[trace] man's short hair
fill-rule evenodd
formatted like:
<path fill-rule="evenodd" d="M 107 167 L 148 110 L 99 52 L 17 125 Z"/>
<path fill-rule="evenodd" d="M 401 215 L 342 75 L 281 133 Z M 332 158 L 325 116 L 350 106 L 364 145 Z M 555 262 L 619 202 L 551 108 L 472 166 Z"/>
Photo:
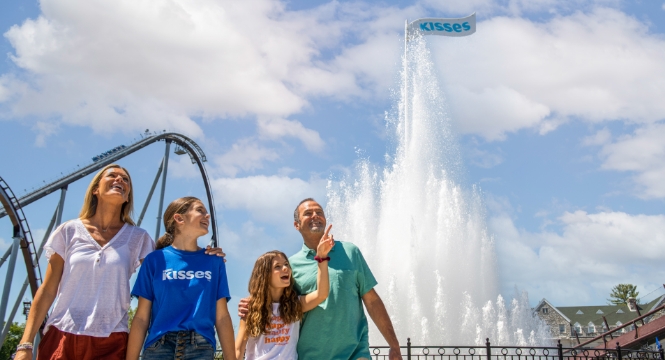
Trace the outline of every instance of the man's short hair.
<path fill-rule="evenodd" d="M 295 222 L 299 222 L 299 206 L 306 202 L 312 201 L 316 202 L 316 200 L 312 198 L 307 198 L 303 200 L 297 205 L 297 206 L 294 211 L 294 220 Z"/>

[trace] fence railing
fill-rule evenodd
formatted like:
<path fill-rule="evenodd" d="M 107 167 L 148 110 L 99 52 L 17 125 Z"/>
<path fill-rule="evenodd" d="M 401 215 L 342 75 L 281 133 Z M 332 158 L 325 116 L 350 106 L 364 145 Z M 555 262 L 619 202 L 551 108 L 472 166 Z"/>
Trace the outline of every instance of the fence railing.
<path fill-rule="evenodd" d="M 407 339 L 407 345 L 401 347 L 402 359 L 407 360 L 529 360 L 665 360 L 662 348 L 658 351 L 646 350 L 635 350 L 623 349 L 619 346 L 615 349 L 600 349 L 564 348 L 560 342 L 554 347 L 529 347 L 507 346 L 492 346 L 487 338 L 485 346 L 418 346 L 412 345 L 410 339 Z M 389 360 L 389 348 L 385 346 L 370 346 L 371 360 Z"/>
<path fill-rule="evenodd" d="M 560 342 L 553 347 L 492 346 L 487 338 L 485 346 L 417 346 L 412 344 L 409 337 L 405 346 L 401 346 L 402 360 L 665 360 L 664 350 L 639 350 L 623 349 L 617 344 L 616 349 L 564 348 Z M 389 360 L 389 346 L 370 346 L 370 360 Z M 222 352 L 218 351 L 214 359 L 223 359 Z"/>

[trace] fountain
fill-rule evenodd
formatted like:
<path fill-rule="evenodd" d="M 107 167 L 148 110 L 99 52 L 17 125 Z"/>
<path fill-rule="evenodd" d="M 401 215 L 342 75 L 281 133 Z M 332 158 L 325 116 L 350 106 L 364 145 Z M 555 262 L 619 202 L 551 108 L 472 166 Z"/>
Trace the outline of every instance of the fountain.
<path fill-rule="evenodd" d="M 386 166 L 382 170 L 366 159 L 357 162 L 355 174 L 337 182 L 330 181 L 328 189 L 327 215 L 334 228 L 336 238 L 353 242 L 361 249 L 380 285 L 376 288 L 386 305 L 401 342 L 409 336 L 414 343 L 444 345 L 456 344 L 483 345 L 487 336 L 494 344 L 528 346 L 548 346 L 549 330 L 538 318 L 533 316 L 526 293 L 518 294 L 508 304 L 499 294 L 497 267 L 494 239 L 487 229 L 481 191 L 475 186 L 462 186 L 463 166 L 456 138 L 452 131 L 444 96 L 438 85 L 430 54 L 423 37 L 416 37 L 409 43 L 405 56 L 400 99 L 395 104 L 394 116 L 388 116 L 387 121 L 395 136 L 394 156 L 387 156 Z M 377 345 L 386 343 L 370 320 L 370 343 Z"/>

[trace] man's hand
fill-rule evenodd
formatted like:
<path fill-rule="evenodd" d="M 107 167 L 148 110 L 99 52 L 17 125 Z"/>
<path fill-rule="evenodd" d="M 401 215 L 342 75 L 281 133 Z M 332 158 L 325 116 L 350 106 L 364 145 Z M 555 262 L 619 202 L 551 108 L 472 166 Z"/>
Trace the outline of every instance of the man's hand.
<path fill-rule="evenodd" d="M 222 257 L 225 257 L 226 255 L 223 251 L 221 247 L 211 248 L 211 246 L 209 245 L 207 246 L 206 247 L 205 254 L 210 255 L 214 255 Z M 226 262 L 226 258 L 224 258 L 224 262 Z"/>
<path fill-rule="evenodd" d="M 401 360 L 403 359 L 401 353 L 401 351 L 399 347 L 395 348 L 390 348 L 389 355 L 389 360 Z"/>
<path fill-rule="evenodd" d="M 243 298 L 239 300 L 238 309 L 238 315 L 241 319 L 245 319 L 245 318 L 248 314 L 249 310 L 248 305 L 249 307 L 249 298 Z"/>
<path fill-rule="evenodd" d="M 368 313 L 390 347 L 389 356 L 389 360 L 400 360 L 402 359 L 398 340 L 397 340 L 391 320 L 381 299 L 374 289 L 372 289 L 362 296 L 362 300 L 366 308 Z"/>
<path fill-rule="evenodd" d="M 330 224 L 327 228 L 319 243 L 317 247 L 317 256 L 320 258 L 325 258 L 331 250 L 334 245 L 334 239 L 332 234 L 329 234 L 332 224 Z"/>

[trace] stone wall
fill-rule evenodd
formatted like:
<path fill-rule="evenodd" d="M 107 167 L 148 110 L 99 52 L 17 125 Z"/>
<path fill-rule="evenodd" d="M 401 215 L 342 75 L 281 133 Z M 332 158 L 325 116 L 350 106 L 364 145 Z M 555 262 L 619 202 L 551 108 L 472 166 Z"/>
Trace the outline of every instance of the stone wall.
<path fill-rule="evenodd" d="M 547 303 L 545 303 L 537 309 L 537 315 L 550 327 L 550 331 L 553 338 L 568 338 L 571 336 L 570 325 L 566 319 L 562 316 L 554 309 L 550 307 Z M 559 327 L 560 325 L 564 325 L 564 331 L 565 332 L 561 333 Z"/>

